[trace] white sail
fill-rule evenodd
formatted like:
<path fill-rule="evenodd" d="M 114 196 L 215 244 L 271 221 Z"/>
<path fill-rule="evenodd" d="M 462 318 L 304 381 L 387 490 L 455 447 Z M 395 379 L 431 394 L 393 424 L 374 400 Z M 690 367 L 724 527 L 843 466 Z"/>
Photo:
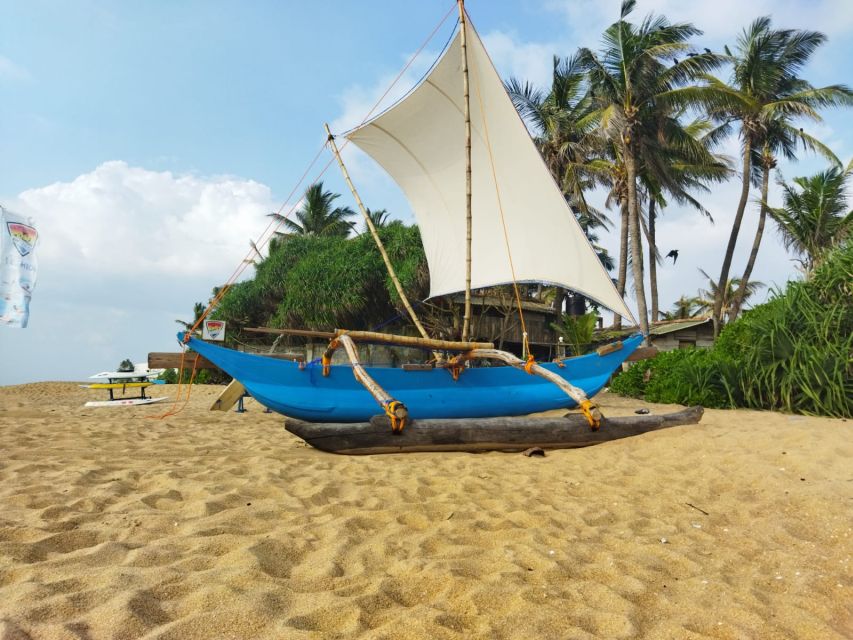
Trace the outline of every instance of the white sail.
<path fill-rule="evenodd" d="M 513 282 L 500 212 L 502 208 L 517 282 L 540 282 L 564 287 L 580 293 L 628 319 L 634 320 L 577 222 L 518 115 L 476 32 L 469 27 L 467 33 L 472 137 L 472 289 Z M 413 209 L 419 225 L 430 272 L 430 297 L 464 291 L 466 247 L 464 121 L 460 37 L 459 33 L 439 61 L 419 85 L 395 106 L 345 135 L 380 164 L 402 188 Z"/>

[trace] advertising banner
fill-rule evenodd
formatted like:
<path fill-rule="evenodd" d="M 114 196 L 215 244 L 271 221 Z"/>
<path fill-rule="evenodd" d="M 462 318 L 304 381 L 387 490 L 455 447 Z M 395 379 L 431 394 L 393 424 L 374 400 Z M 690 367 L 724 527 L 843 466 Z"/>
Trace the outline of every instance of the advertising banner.
<path fill-rule="evenodd" d="M 217 320 L 205 320 L 203 326 L 203 334 L 202 336 L 204 340 L 224 341 L 225 337 L 225 332 L 226 322 Z"/>
<path fill-rule="evenodd" d="M 26 328 L 29 315 L 29 306 L 37 275 L 37 262 L 35 254 L 38 233 L 31 219 L 13 213 L 0 206 L 0 325 L 19 328 Z"/>

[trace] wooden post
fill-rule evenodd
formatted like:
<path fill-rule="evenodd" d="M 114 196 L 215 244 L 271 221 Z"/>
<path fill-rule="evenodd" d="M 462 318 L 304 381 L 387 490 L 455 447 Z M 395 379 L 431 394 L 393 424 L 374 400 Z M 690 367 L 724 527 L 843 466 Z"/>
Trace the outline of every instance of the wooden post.
<path fill-rule="evenodd" d="M 367 390 L 386 412 L 389 406 L 393 409 L 394 417 L 401 422 L 399 430 L 392 425 L 392 429 L 396 433 L 402 430 L 402 426 L 408 418 L 408 411 L 404 405 L 394 400 L 365 370 L 359 361 L 357 347 L 348 335 L 344 334 L 332 341 L 326 353 L 328 358 L 331 359 L 331 354 L 334 350 L 337 342 L 343 346 L 350 360 L 354 376 Z"/>
<path fill-rule="evenodd" d="M 471 161 L 471 131 L 469 85 L 466 33 L 466 16 L 464 6 L 464 0 L 458 0 L 458 4 L 460 19 L 460 38 L 462 63 L 465 134 L 466 182 L 466 270 L 465 303 L 463 326 L 461 340 L 465 341 L 468 339 L 471 321 L 471 282 L 472 260 L 472 184 Z"/>
<path fill-rule="evenodd" d="M 324 124 L 329 144 L 338 162 L 346 182 L 350 189 L 363 216 L 367 226 L 380 252 L 386 267 L 405 308 L 419 332 L 425 339 L 429 339 L 429 335 L 424 328 L 411 305 L 397 277 L 385 248 L 350 177 L 342 159 L 328 124 Z"/>

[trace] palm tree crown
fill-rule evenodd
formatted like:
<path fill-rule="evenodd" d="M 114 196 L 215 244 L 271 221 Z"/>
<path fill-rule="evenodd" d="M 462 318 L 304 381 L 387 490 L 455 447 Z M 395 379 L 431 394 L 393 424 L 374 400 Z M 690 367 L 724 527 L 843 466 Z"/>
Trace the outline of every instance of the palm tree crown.
<path fill-rule="evenodd" d="M 294 215 L 298 222 L 292 220 L 277 213 L 268 214 L 279 221 L 283 221 L 284 226 L 291 234 L 300 235 L 321 235 L 346 237 L 354 224 L 346 219 L 356 214 L 348 207 L 333 207 L 333 203 L 341 195 L 328 191 L 323 191 L 323 182 L 318 182 L 307 189 L 304 195 L 301 208 Z"/>
<path fill-rule="evenodd" d="M 799 189 L 780 180 L 783 191 L 783 208 L 770 209 L 770 215 L 777 222 L 785 247 L 798 256 L 807 273 L 818 265 L 826 252 L 853 234 L 853 210 L 848 210 L 846 183 L 853 170 L 853 160 L 844 171 L 836 166 L 810 177 L 799 177 L 794 179 L 794 183 Z"/>

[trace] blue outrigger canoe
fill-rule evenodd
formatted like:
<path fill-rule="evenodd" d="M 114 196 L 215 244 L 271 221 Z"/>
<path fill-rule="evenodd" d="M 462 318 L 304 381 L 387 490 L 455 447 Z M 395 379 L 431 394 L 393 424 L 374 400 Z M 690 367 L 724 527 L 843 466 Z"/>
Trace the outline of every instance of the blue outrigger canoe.
<path fill-rule="evenodd" d="M 456 381 L 447 369 L 407 370 L 388 367 L 366 367 L 366 372 L 393 397 L 404 404 L 413 420 L 476 418 L 525 415 L 548 410 L 573 408 L 577 404 L 553 383 L 510 366 L 467 367 Z M 327 377 L 322 376 L 322 367 L 318 365 L 301 366 L 297 363 L 220 347 L 191 337 L 188 346 L 238 380 L 255 400 L 272 410 L 289 417 L 311 422 L 328 423 L 348 423 L 367 422 L 382 411 L 370 393 L 355 379 L 351 366 L 333 364 Z M 605 386 L 610 377 L 642 342 L 642 335 L 636 334 L 622 342 L 622 347 L 605 355 L 594 353 L 565 360 L 560 364 L 543 362 L 542 366 L 559 375 L 592 397 Z"/>

